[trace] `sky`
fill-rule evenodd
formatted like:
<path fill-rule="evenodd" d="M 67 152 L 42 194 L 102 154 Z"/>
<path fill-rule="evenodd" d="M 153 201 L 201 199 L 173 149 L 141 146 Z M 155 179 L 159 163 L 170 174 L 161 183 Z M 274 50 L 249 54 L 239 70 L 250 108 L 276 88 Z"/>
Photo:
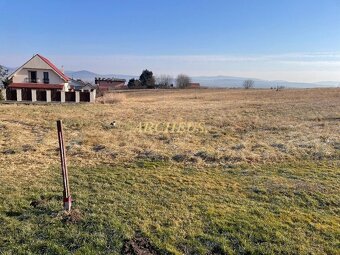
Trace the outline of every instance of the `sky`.
<path fill-rule="evenodd" d="M 10 67 L 18 67 L 35 54 L 39 53 L 48 58 L 58 66 L 64 66 L 65 70 L 87 70 L 102 74 L 122 74 L 139 75 L 143 69 L 150 69 L 156 74 L 166 74 L 175 75 L 183 73 L 193 76 L 215 76 L 219 75 L 257 78 L 271 80 L 281 80 L 305 82 L 330 81 L 340 81 L 340 0 L 159 0 L 99 0 L 95 1 L 65 0 L 52 1 L 34 0 L 27 1 L 9 0 L 0 0 L 0 64 Z"/>

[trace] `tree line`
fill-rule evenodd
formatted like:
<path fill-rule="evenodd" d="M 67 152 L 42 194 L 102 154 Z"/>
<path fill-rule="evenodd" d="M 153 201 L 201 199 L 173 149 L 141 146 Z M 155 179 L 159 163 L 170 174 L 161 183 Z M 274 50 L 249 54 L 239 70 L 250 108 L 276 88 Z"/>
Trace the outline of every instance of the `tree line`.
<path fill-rule="evenodd" d="M 154 76 L 153 72 L 146 69 L 142 73 L 138 79 L 133 78 L 129 80 L 127 86 L 131 89 L 151 89 L 158 88 L 167 89 L 175 87 L 180 88 L 185 88 L 189 87 L 191 82 L 191 78 L 187 75 L 183 74 L 179 74 L 176 78 L 173 78 L 172 76 L 164 74 L 158 76 Z"/>
<path fill-rule="evenodd" d="M 129 80 L 127 86 L 131 89 L 149 89 L 160 88 L 167 89 L 175 87 L 183 89 L 189 87 L 191 83 L 191 79 L 188 75 L 180 74 L 175 78 L 169 75 L 164 74 L 157 76 L 157 77 L 153 75 L 153 72 L 146 69 L 142 73 L 138 79 L 133 78 Z M 2 82 L 5 87 L 8 83 L 7 76 L 9 71 L 5 67 L 0 65 L 0 86 Z M 244 81 L 243 86 L 246 90 L 254 87 L 254 81 L 250 79 Z M 282 89 L 281 87 L 276 90 Z"/>

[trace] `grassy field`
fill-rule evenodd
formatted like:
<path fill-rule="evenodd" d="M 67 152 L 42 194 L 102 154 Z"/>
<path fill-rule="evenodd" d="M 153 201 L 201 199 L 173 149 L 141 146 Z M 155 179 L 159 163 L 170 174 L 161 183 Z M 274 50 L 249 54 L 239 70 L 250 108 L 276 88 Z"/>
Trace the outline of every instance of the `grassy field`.
<path fill-rule="evenodd" d="M 264 90 L 208 90 L 158 91 L 123 93 L 113 96 L 114 104 L 50 105 L 0 105 L 0 254 L 340 254 L 340 89 L 311 89 L 278 91 Z M 69 214 L 62 211 L 62 188 L 56 128 L 56 119 L 63 119 L 67 151 L 71 190 L 74 201 L 73 211 Z M 116 120 L 116 127 L 112 127 L 111 122 Z"/>

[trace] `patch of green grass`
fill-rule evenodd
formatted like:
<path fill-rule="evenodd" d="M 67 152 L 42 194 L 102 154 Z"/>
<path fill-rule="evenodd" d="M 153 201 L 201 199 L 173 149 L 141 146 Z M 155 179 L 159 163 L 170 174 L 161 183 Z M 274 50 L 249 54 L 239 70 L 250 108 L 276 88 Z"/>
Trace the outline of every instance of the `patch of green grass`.
<path fill-rule="evenodd" d="M 111 166 L 83 167 L 72 166 L 69 168 L 71 191 L 75 201 L 73 207 L 80 211 L 80 218 L 74 222 L 65 221 L 65 215 L 61 210 L 61 182 L 60 171 L 58 167 L 51 168 L 46 174 L 33 176 L 29 183 L 3 183 L 0 188 L 0 198 L 3 202 L 0 207 L 0 252 L 6 254 L 120 254 L 125 241 L 132 238 L 137 233 L 142 233 L 160 253 L 177 254 L 335 254 L 339 252 L 340 223 L 339 164 L 323 162 L 305 162 L 256 166 L 246 165 L 230 168 L 206 168 L 189 165 L 185 166 L 166 162 L 155 162 L 139 160 L 131 164 Z M 42 201 L 35 207 L 29 206 L 33 200 Z"/>

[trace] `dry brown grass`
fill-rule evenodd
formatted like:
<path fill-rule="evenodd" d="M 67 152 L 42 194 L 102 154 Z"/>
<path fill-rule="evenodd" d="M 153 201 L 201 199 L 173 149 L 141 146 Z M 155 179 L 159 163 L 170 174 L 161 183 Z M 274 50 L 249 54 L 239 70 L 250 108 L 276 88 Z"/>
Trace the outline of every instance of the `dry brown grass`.
<path fill-rule="evenodd" d="M 191 157 L 202 151 L 216 159 L 206 163 L 202 157 L 197 157 L 197 164 L 213 163 L 218 164 L 272 163 L 288 160 L 313 159 L 339 159 L 339 145 L 340 89 L 313 89 L 309 90 L 287 90 L 278 92 L 266 90 L 204 90 L 158 91 L 112 94 L 108 94 L 112 104 L 60 105 L 43 106 L 29 105 L 0 105 L 0 130 L 1 134 L 0 147 L 1 156 L 0 163 L 5 169 L 36 168 L 38 164 L 47 167 L 58 160 L 55 121 L 61 118 L 64 122 L 70 164 L 90 165 L 108 163 L 116 163 L 132 161 L 145 151 L 169 158 L 179 154 Z M 140 123 L 183 123 L 192 122 L 204 124 L 207 133 L 188 133 L 137 132 Z M 110 124 L 115 119 L 117 128 L 111 128 Z M 104 147 L 97 151 L 96 146 Z"/>
<path fill-rule="evenodd" d="M 107 104 L 112 104 L 119 103 L 125 100 L 126 100 L 126 98 L 125 94 L 119 93 L 109 92 L 111 93 L 104 93 L 103 96 L 97 98 L 96 102 L 98 103 Z"/>

